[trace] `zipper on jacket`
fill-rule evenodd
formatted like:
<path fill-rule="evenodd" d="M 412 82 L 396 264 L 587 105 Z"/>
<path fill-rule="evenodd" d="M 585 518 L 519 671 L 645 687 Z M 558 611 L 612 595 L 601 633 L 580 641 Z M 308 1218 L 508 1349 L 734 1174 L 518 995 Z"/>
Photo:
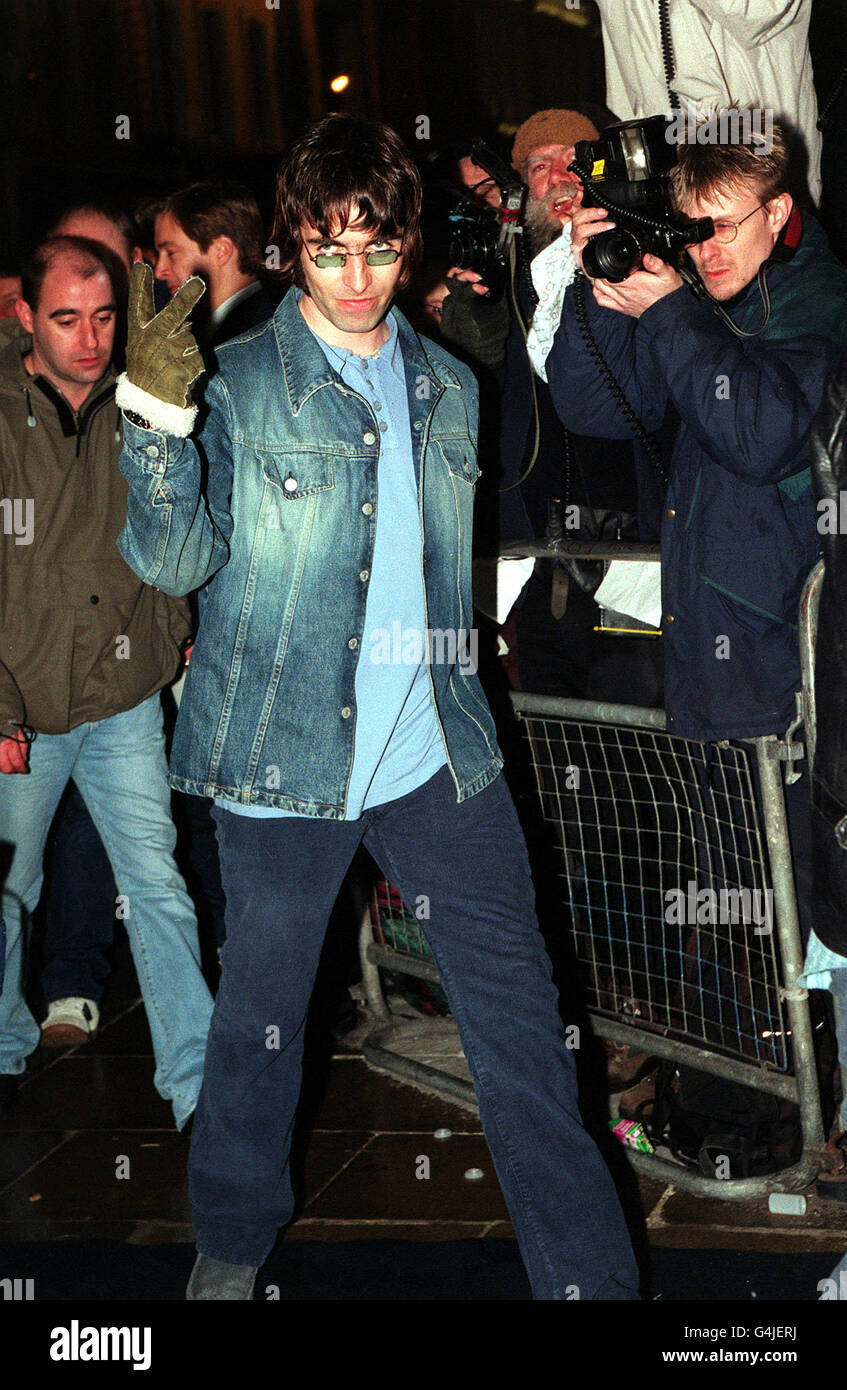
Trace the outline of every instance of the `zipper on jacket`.
<path fill-rule="evenodd" d="M 707 585 L 736 602 L 746 609 L 766 618 L 773 622 L 796 630 L 798 625 L 758 606 L 737 593 L 717 583 L 698 571 L 700 577 Z"/>

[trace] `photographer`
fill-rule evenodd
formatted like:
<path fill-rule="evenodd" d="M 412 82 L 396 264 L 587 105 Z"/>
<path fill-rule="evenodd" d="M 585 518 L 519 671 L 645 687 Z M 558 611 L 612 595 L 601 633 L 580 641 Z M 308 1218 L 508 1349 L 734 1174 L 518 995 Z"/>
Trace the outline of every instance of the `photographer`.
<path fill-rule="evenodd" d="M 579 516 L 580 525 L 563 531 L 565 539 L 634 536 L 638 511 L 641 540 L 657 535 L 661 494 L 658 488 L 638 494 L 631 441 L 579 437 L 567 413 L 559 420 L 546 382 L 533 365 L 527 345 L 527 330 L 537 328 L 539 299 L 559 290 L 574 269 L 569 250 L 571 216 L 581 202 L 581 184 L 569 170 L 577 140 L 597 138 L 597 125 L 582 111 L 553 109 L 536 113 L 517 129 L 511 166 L 528 187 L 506 294 L 494 304 L 484 297 L 488 287 L 478 271 L 453 267 L 448 276 L 450 291 L 442 305 L 442 334 L 471 358 L 481 378 L 494 377 L 493 395 L 499 407 L 497 532 L 484 538 L 490 553 L 501 542 L 547 536 L 552 501 L 560 516 Z M 521 685 L 532 692 L 579 697 L 634 699 L 650 705 L 657 697 L 656 650 L 647 639 L 605 639 L 594 631 L 600 617 L 597 605 L 561 565 L 540 560 L 516 610 L 518 661 Z M 467 175 L 477 184 L 480 167 L 471 165 Z M 549 343 L 558 317 L 549 320 Z M 597 111 L 601 124 L 609 113 Z M 544 361 L 542 348 L 534 361 Z"/>
<path fill-rule="evenodd" d="M 687 267 L 701 294 L 694 294 L 675 267 L 652 255 L 620 284 L 597 278 L 582 298 L 593 342 L 647 430 L 659 427 L 670 404 L 681 418 L 673 448 L 661 543 L 666 706 L 670 731 L 706 741 L 783 732 L 795 713 L 795 693 L 802 685 L 796 623 L 800 591 L 820 547 L 809 470 L 808 432 L 827 382 L 847 342 L 847 274 L 831 254 L 817 222 L 797 209 L 786 186 L 787 154 L 782 130 L 775 125 L 770 144 L 686 144 L 680 148 L 671 179 L 676 205 L 687 216 L 713 218 L 715 235 L 689 248 Z M 546 365 L 556 409 L 577 428 L 630 438 L 632 431 L 592 356 L 579 320 L 580 292 L 566 296 L 561 323 Z M 802 928 L 808 929 L 809 821 L 807 784 L 802 780 L 786 790 Z M 574 216 L 573 252 L 581 267 L 589 239 L 615 225 L 602 207 L 581 208 Z"/>

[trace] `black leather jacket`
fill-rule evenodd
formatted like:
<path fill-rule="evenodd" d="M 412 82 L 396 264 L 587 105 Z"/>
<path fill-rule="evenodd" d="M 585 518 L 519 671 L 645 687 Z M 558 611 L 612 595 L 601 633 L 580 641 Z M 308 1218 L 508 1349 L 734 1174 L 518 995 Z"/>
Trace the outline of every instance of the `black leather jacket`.
<path fill-rule="evenodd" d="M 834 504 L 836 516 L 845 518 L 837 533 L 822 535 L 825 572 L 821 594 L 816 652 L 815 683 L 817 738 L 812 786 L 815 871 L 816 880 L 814 930 L 825 945 L 847 957 L 847 361 L 845 357 L 830 382 L 812 432 L 814 482 L 817 496 Z"/>

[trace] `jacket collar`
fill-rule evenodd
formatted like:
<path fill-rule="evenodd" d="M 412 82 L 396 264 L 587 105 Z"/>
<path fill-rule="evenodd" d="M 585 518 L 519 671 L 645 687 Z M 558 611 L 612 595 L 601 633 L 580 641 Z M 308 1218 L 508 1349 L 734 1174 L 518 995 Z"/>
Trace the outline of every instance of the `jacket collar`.
<path fill-rule="evenodd" d="M 313 393 L 326 385 L 342 385 L 340 376 L 332 369 L 299 310 L 295 289 L 291 287 L 284 297 L 272 320 L 292 412 L 295 417 Z M 443 386 L 461 389 L 460 380 L 448 365 L 437 357 L 428 355 L 423 342 L 402 314 L 394 308 L 407 377 L 411 371 L 413 376 L 433 376 Z"/>

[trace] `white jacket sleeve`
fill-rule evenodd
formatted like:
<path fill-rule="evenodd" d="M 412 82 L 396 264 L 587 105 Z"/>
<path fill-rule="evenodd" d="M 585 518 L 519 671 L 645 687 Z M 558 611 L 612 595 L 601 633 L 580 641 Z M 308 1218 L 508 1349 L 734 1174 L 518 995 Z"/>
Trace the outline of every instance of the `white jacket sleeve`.
<path fill-rule="evenodd" d="M 708 18 L 722 26 L 743 47 L 757 46 L 796 25 L 803 25 L 802 41 L 805 42 L 811 13 L 811 0 L 691 0 L 692 5 Z"/>

